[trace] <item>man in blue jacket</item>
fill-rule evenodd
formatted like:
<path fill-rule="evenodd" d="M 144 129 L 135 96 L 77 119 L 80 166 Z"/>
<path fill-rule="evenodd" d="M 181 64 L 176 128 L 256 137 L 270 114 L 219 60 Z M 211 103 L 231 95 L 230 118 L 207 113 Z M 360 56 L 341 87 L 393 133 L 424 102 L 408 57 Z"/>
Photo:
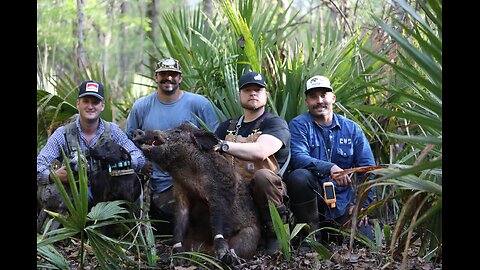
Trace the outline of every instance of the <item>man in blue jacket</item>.
<path fill-rule="evenodd" d="M 375 166 L 374 157 L 367 139 L 360 126 L 354 122 L 340 115 L 333 112 L 333 105 L 337 99 L 328 78 L 321 76 L 314 76 L 307 81 L 305 93 L 306 97 L 305 101 L 309 111 L 300 115 L 291 120 L 289 124 L 291 135 L 291 161 L 292 171 L 285 181 L 291 202 L 291 209 L 295 216 L 297 223 L 307 223 L 312 230 L 327 226 L 339 227 L 350 219 L 356 200 L 351 178 L 347 174 L 333 181 L 332 179 L 333 174 L 350 168 L 364 166 Z M 328 181 L 332 182 L 336 193 L 336 205 L 327 205 L 323 199 L 323 184 Z M 358 222 L 359 232 L 373 240 L 372 229 L 368 222 L 366 215 Z M 325 229 L 316 234 L 317 241 L 325 242 L 333 239 L 325 239 L 329 236 Z M 362 204 L 363 208 L 367 207 L 373 200 L 374 189 L 371 189 L 366 200 Z M 357 179 L 362 180 L 364 175 L 357 175 Z"/>

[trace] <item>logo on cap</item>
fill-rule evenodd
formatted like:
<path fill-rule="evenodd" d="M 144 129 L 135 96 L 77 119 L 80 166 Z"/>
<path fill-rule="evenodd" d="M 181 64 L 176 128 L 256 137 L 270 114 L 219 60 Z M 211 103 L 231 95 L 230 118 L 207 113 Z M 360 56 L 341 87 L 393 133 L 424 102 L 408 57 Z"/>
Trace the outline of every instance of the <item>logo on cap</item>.
<path fill-rule="evenodd" d="M 88 83 L 87 82 L 85 91 L 88 92 L 98 92 L 99 85 L 96 83 Z"/>
<path fill-rule="evenodd" d="M 253 83 L 259 85 L 264 88 L 266 87 L 266 84 L 262 75 L 258 73 L 250 71 L 245 73 L 240 77 L 239 82 L 239 89 L 242 89 L 245 85 Z"/>
<path fill-rule="evenodd" d="M 306 86 L 307 86 L 305 92 L 311 89 L 316 88 L 323 88 L 333 91 L 333 89 L 328 78 L 325 78 L 327 77 L 316 75 L 318 76 L 314 76 L 308 80 Z"/>

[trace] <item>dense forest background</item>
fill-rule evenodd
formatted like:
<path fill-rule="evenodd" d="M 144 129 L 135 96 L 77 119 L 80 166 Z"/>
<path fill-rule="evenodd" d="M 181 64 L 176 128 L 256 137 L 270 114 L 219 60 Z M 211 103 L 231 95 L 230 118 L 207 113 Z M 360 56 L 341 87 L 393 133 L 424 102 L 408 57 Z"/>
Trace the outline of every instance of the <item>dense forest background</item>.
<path fill-rule="evenodd" d="M 205 95 L 227 118 L 242 113 L 237 98 L 238 78 L 246 69 L 264 73 L 270 93 L 268 109 L 288 121 L 306 110 L 303 94 L 306 80 L 313 75 L 321 74 L 330 78 L 337 98 L 335 111 L 360 123 L 370 142 L 378 165 L 387 166 L 377 173 L 379 177 L 368 184 L 356 187 L 361 197 L 375 185 L 378 202 L 364 212 L 372 216 L 380 242 L 370 243 L 370 247 L 406 264 L 407 250 L 415 242 L 419 243 L 418 256 L 427 261 L 441 261 L 442 243 L 442 2 L 438 0 L 344 0 L 340 1 L 328 0 L 249 0 L 245 1 L 211 0 L 198 1 L 150 0 L 67 0 L 61 1 L 37 0 L 37 152 L 43 147 L 51 127 L 75 114 L 76 87 L 86 78 L 101 80 L 105 84 L 107 106 L 101 117 L 115 122 L 122 127 L 131 106 L 136 99 L 155 90 L 153 66 L 159 58 L 170 56 L 180 60 L 184 74 L 182 89 Z"/>

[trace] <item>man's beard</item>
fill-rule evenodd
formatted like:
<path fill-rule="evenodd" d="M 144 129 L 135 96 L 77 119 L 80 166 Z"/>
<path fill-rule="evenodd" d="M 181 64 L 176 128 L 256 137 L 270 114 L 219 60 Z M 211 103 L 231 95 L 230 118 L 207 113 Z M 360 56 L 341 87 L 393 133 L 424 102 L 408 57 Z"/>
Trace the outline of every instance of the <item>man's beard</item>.
<path fill-rule="evenodd" d="M 311 110 L 309 109 L 311 115 L 316 119 L 324 119 L 328 116 L 327 115 L 331 113 L 331 109 L 326 105 L 320 104 L 316 104 L 311 107 Z M 320 112 L 319 112 L 315 110 L 319 108 L 323 108 L 324 109 Z"/>
<path fill-rule="evenodd" d="M 241 106 L 242 108 L 253 111 L 256 111 L 266 106 L 264 105 L 266 104 L 257 105 L 253 105 L 246 103 L 242 103 Z"/>
<path fill-rule="evenodd" d="M 161 87 L 160 88 L 160 89 L 164 94 L 169 95 L 173 95 L 176 91 L 178 89 L 179 85 L 175 80 L 163 80 L 158 83 L 160 84 L 167 83 L 167 82 L 171 84 L 172 85 L 172 89 L 170 90 L 166 90 Z"/>

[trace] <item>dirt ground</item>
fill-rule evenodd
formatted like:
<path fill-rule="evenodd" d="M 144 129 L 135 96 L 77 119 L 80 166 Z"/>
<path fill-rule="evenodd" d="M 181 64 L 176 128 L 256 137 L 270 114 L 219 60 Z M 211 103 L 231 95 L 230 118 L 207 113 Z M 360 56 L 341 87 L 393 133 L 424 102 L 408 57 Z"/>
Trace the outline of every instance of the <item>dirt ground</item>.
<path fill-rule="evenodd" d="M 319 270 L 328 269 L 374 270 L 401 269 L 401 260 L 391 262 L 388 258 L 387 254 L 373 252 L 364 247 L 355 247 L 350 254 L 347 245 L 336 246 L 332 244 L 329 248 L 333 255 L 330 260 L 319 260 L 316 252 L 302 253 L 296 249 L 292 251 L 290 262 L 288 262 L 281 253 L 271 256 L 266 254 L 262 248 L 259 248 L 256 255 L 250 261 L 230 268 L 237 270 L 287 270 L 296 269 L 300 270 L 313 269 Z M 443 268 L 441 264 L 431 262 L 427 263 L 416 255 L 417 246 L 413 246 L 409 252 L 408 263 L 405 269 L 434 270 Z M 212 269 L 214 268 L 192 266 L 186 267 L 176 267 L 175 270 L 189 270 Z M 159 262 L 159 269 L 169 269 L 169 260 Z M 166 252 L 170 251 L 170 247 L 161 245 L 157 248 Z"/>
<path fill-rule="evenodd" d="M 290 262 L 286 260 L 282 253 L 278 253 L 272 256 L 265 253 L 261 245 L 257 248 L 257 253 L 250 261 L 224 269 L 241 270 L 296 270 L 313 269 L 317 270 L 332 269 L 336 270 L 340 269 L 353 270 L 387 270 L 402 269 L 402 258 L 391 259 L 384 246 L 381 252 L 376 252 L 364 246 L 355 245 L 350 253 L 348 243 L 344 243 L 338 246 L 333 244 L 328 247 L 333 256 L 329 259 L 319 259 L 316 253 L 311 252 L 307 253 L 303 253 L 299 251 L 296 244 L 292 244 L 292 249 Z M 131 269 L 152 269 L 195 270 L 218 269 L 211 265 L 206 264 L 199 266 L 194 264 L 182 266 L 172 267 L 170 258 L 171 252 L 171 246 L 164 243 L 165 242 L 157 239 L 156 244 L 156 254 L 160 257 L 155 266 L 148 266 L 144 265 Z M 417 239 L 410 247 L 408 253 L 408 259 L 404 269 L 433 270 L 442 269 L 442 262 L 427 262 L 420 256 L 418 256 L 418 251 L 420 244 Z M 79 242 L 71 239 L 60 241 L 55 243 L 55 247 L 69 263 L 72 270 L 80 270 L 78 258 Z M 101 269 L 91 250 L 87 248 L 87 254 L 84 270 Z M 37 256 L 37 262 L 42 260 Z"/>
<path fill-rule="evenodd" d="M 385 252 L 374 252 L 365 247 L 355 246 L 350 253 L 347 244 L 343 245 L 331 245 L 329 248 L 333 255 L 330 259 L 318 259 L 315 252 L 303 253 L 294 248 L 292 252 L 290 261 L 287 261 L 280 252 L 272 256 L 266 254 L 261 246 L 258 248 L 257 253 L 252 259 L 244 263 L 230 267 L 233 270 L 266 270 L 315 269 L 319 270 L 328 269 L 369 270 L 378 270 L 401 269 L 401 258 L 392 262 Z M 187 264 L 183 266 L 172 267 L 170 261 L 171 247 L 158 240 L 156 245 L 157 253 L 160 257 L 155 267 L 144 266 L 136 269 L 163 269 L 186 270 L 194 270 L 217 269 L 211 265 L 205 264 L 202 266 Z M 427 262 L 417 255 L 419 243 L 415 243 L 410 249 L 408 253 L 408 262 L 405 269 L 431 270 L 442 269 L 442 263 Z M 57 242 L 56 247 L 59 251 L 69 262 L 72 269 L 78 269 L 78 260 L 77 258 L 79 242 L 70 240 L 69 241 Z M 96 269 L 101 269 L 96 260 L 90 251 L 84 268 L 85 270 Z"/>

